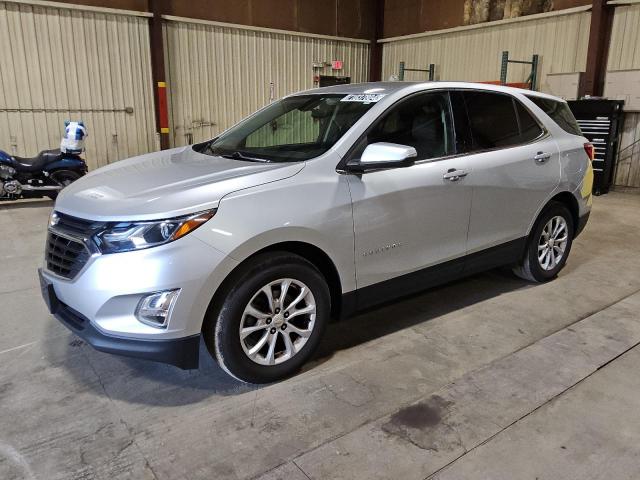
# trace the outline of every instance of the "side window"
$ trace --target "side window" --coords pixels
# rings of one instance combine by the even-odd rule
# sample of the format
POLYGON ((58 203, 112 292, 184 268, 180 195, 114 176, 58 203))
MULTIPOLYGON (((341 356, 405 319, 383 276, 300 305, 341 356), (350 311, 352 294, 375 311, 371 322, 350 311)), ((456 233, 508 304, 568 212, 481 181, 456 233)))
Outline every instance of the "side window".
POLYGON ((530 142, 541 136, 544 132, 542 128, 528 110, 518 101, 514 100, 516 107, 519 122, 521 143, 525 143, 530 142))
POLYGON ((511 146, 521 143, 517 117, 514 107, 512 97, 508 95, 476 91, 466 91, 464 95, 473 139, 473 150, 481 150, 511 146))
POLYGON ((421 160, 445 156, 453 153, 453 137, 452 133, 448 94, 440 92, 415 95, 390 108, 368 131, 359 142, 351 158, 359 159, 367 145, 380 142, 386 142, 412 146, 417 150, 417 160, 421 160))
POLYGON ((575 135, 582 136, 582 133, 572 112, 566 103, 549 99, 533 96, 527 96, 527 98, 535 104, 554 120, 564 131, 575 135))

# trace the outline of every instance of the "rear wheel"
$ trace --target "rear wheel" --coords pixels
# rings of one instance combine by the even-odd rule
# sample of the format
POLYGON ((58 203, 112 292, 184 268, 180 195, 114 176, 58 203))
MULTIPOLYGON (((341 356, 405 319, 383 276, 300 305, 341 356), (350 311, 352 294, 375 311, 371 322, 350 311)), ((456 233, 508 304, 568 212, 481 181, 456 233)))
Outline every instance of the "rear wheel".
MULTIPOLYGON (((63 188, 67 186, 81 177, 81 175, 74 171, 70 170, 58 170, 51 173, 50 177, 55 183, 59 184, 63 188)), ((59 192, 57 191, 46 194, 47 196, 53 200, 56 199, 59 192)))
POLYGON ((218 306, 214 305, 208 315, 203 332, 208 349, 225 371, 240 380, 252 383, 266 383, 284 378, 294 373, 309 359, 319 342, 330 315, 330 297, 328 287, 322 274, 310 263, 301 257, 283 252, 271 252, 258 256, 247 263, 231 279, 218 306))
POLYGON ((545 282, 556 277, 565 264, 571 248, 574 235, 573 218, 570 211, 564 204, 557 202, 551 202, 540 215, 528 239, 527 248, 525 255, 521 263, 514 268, 514 273, 523 279, 534 282, 545 282))

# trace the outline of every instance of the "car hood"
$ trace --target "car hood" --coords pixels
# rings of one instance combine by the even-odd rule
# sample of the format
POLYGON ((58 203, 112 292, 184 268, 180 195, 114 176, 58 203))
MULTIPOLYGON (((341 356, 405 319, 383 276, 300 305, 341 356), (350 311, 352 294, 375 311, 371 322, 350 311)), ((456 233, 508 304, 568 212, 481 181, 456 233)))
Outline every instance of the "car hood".
POLYGON ((217 207, 221 198, 232 192, 290 177, 304 169, 304 163, 260 163, 230 159, 198 153, 188 146, 148 154, 117 162, 94 171, 63 189, 56 202, 55 210, 77 217, 99 221, 136 220, 147 220, 174 217, 217 207))

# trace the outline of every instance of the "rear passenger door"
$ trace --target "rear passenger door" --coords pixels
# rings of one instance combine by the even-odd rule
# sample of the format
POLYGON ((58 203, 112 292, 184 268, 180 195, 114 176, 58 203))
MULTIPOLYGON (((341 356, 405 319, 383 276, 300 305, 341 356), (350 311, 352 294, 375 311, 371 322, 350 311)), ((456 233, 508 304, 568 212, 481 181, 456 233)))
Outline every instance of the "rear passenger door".
MULTIPOLYGON (((468 176, 469 185, 473 190, 468 241, 468 254, 523 238, 538 211, 558 184, 560 177, 559 151, 555 141, 521 102, 511 95, 497 92, 468 90, 451 93, 459 141, 469 153, 469 161, 473 174, 468 176)), ((519 252, 514 241, 512 252, 519 252)))

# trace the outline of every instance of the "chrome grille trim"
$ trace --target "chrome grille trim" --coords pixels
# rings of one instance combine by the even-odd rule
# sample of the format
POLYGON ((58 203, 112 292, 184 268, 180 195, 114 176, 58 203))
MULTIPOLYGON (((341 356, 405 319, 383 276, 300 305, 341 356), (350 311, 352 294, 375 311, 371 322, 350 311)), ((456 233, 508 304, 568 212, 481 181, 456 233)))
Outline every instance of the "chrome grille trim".
POLYGON ((72 280, 80 273, 91 257, 99 253, 97 246, 91 239, 93 234, 104 227, 105 223, 82 219, 57 212, 59 220, 56 225, 48 228, 47 240, 45 250, 45 266, 47 271, 63 279, 72 280))
POLYGON ((47 270, 63 278, 72 279, 81 271, 91 255, 85 245, 81 240, 72 238, 49 229, 47 240, 45 255, 46 266, 47 270))

